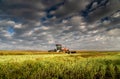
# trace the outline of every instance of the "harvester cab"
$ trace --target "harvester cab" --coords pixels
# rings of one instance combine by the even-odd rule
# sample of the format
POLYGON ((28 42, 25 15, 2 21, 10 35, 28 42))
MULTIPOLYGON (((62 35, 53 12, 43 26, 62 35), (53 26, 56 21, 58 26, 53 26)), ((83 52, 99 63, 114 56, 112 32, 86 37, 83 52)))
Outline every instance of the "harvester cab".
POLYGON ((60 44, 56 44, 56 52, 62 52, 62 45, 60 44))

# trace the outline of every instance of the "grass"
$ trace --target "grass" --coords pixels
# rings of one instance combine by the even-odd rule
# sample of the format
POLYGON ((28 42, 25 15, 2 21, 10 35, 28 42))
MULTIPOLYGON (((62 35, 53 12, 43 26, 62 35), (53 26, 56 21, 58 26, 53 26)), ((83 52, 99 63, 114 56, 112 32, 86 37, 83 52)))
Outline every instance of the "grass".
POLYGON ((1 51, 4 53, 4 52, 8 54, 2 54, 0 56, 0 79, 120 79, 120 52, 110 52, 86 51, 77 51, 77 53, 75 54, 65 54, 63 53, 59 54, 53 53, 49 53, 45 52, 45 55, 43 51, 21 51, 15 52, 11 51, 7 52, 8 51, 1 51), (23 54, 18 54, 20 53, 25 53, 23 54), (34 53, 38 52, 37 53, 37 54, 34 53))

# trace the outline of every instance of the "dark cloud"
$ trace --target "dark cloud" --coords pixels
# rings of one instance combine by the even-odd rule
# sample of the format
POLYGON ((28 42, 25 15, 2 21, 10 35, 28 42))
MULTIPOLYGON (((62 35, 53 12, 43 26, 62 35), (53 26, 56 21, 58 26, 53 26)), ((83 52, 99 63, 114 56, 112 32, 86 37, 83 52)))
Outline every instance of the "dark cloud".
POLYGON ((2 1, 2 4, 0 4, 0 8, 2 12, 8 14, 10 16, 21 18, 29 20, 38 20, 42 17, 45 17, 44 11, 48 8, 49 8, 54 5, 62 1, 60 0, 50 0, 52 1, 46 0, 16 0, 18 1, 14 0, 6 0, 2 1))
POLYGON ((110 15, 120 8, 120 4, 119 6, 120 1, 118 0, 29 0, 31 1, 27 0, 3 0, 5 1, 1 1, 0 7, 1 11, 7 15, 14 17, 16 17, 27 20, 36 20, 38 21, 43 18, 52 18, 54 16, 58 17, 54 20, 54 21, 61 18, 61 19, 64 18, 75 15, 77 12, 77 14, 80 13, 84 18, 85 16, 86 21, 89 22, 94 22, 94 21, 102 19, 102 18, 110 15))
MULTIPOLYGON (((120 4, 119 6, 120 2, 119 0, 108 0, 108 1, 105 5, 101 6, 97 5, 100 6, 88 14, 88 22, 94 22, 94 21, 102 19, 104 17, 109 16, 113 13, 114 13, 118 10, 120 9, 120 4)), ((101 2, 104 1, 106 0, 101 0, 101 2)))
POLYGON ((86 7, 90 2, 92 0, 69 0, 67 1, 66 1, 64 5, 59 7, 55 12, 55 14, 56 16, 61 18, 62 17, 70 16, 71 15, 75 13, 78 13, 86 8, 86 7))

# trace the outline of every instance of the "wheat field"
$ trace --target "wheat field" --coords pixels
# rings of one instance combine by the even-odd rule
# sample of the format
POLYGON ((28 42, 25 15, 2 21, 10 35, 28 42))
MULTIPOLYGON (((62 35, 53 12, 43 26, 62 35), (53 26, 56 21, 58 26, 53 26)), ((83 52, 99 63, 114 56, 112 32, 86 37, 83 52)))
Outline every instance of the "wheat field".
POLYGON ((83 52, 78 51, 74 54, 57 53, 53 53, 34 51, 0 51, 0 79, 120 79, 120 52, 111 52, 103 51, 101 52, 97 51, 81 51, 83 52))

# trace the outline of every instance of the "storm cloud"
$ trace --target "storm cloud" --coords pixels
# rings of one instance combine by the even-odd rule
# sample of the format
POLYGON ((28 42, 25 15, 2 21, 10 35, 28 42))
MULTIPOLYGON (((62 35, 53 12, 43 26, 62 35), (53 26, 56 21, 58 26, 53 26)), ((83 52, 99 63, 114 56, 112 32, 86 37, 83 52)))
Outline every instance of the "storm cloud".
POLYGON ((89 49, 94 50, 92 49, 98 50, 96 49, 102 50, 100 49, 107 50, 119 50, 120 48, 120 44, 119 46, 120 40, 120 0, 16 0, 0 0, 0 41, 1 45, 2 45, 0 49, 31 49, 32 47, 33 51, 35 49, 41 50, 54 48, 54 44, 56 43, 60 43, 66 46, 71 49, 89 49))

